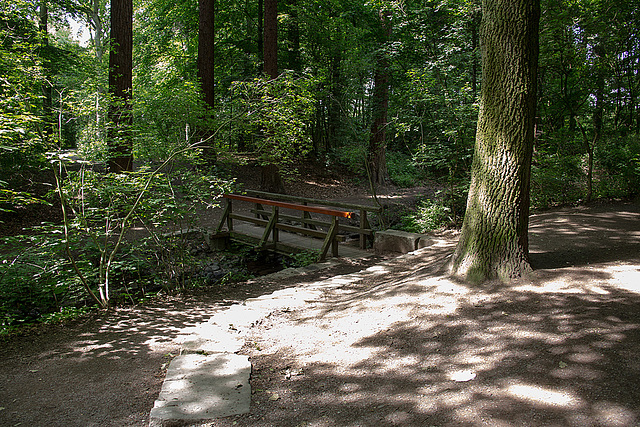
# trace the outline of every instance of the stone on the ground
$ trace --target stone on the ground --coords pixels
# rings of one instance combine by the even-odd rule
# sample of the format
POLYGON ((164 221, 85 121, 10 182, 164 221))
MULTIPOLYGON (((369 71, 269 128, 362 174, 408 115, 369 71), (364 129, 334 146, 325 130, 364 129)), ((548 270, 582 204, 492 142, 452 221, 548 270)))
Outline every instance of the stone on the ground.
POLYGON ((176 357, 170 364, 159 396, 150 415, 150 427, 159 427, 172 424, 181 421, 209 420, 249 412, 251 391, 249 381, 251 366, 248 357, 235 354, 187 354, 176 357))
POLYGON ((383 231, 379 231, 375 233, 374 248, 376 254, 395 253, 400 253, 405 254, 416 250, 422 235, 420 234, 397 230, 387 230, 383 231))

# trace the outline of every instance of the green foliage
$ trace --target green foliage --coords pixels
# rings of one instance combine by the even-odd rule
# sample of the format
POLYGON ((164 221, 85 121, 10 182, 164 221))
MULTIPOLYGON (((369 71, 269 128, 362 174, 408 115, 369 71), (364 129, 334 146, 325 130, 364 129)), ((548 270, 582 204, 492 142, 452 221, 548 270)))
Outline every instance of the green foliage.
MULTIPOLYGON (((1 238, 3 250, 0 265, 0 329, 5 330, 14 326, 39 320, 41 317, 60 310, 68 304, 76 304, 82 300, 83 293, 80 283, 65 257, 61 226, 47 225, 31 230, 33 234, 1 238)), ((84 262, 80 268, 87 267, 84 262)))
MULTIPOLYGON (((187 154, 195 150, 195 145, 173 153, 172 157, 155 170, 143 168, 135 172, 120 174, 102 174, 81 167, 78 172, 68 171, 65 175, 58 173, 58 190, 63 207, 65 239, 67 255, 86 291, 99 304, 104 307, 110 305, 113 274, 118 272, 122 275, 140 270, 139 260, 146 258, 143 251, 121 250, 125 245, 125 235, 136 225, 143 227, 150 236, 152 241, 161 248, 168 242, 160 237, 162 228, 181 226, 194 220, 197 206, 213 207, 218 196, 227 189, 228 184, 215 177, 194 171, 181 171, 175 175, 160 173, 168 164, 182 154, 187 154), (81 270, 78 263, 87 261, 87 255, 74 253, 78 249, 71 244, 72 237, 85 242, 95 251, 94 261, 95 274, 88 276, 81 270), (142 253, 138 258, 131 254, 142 253)), ((170 260, 161 257, 164 266, 173 271, 176 264, 184 264, 184 259, 170 260)), ((59 154, 55 161, 61 169, 65 154, 59 154)), ((142 246, 143 240, 131 246, 142 246)), ((170 279, 175 279, 175 275, 170 275, 170 279)))
POLYGON ((203 129, 210 129, 214 127, 211 115, 202 99, 197 86, 191 82, 178 79, 160 81, 153 85, 144 86, 139 91, 134 104, 134 158, 143 161, 149 161, 166 158, 173 152, 180 148, 199 141, 199 133, 203 129))
POLYGON ((304 267, 311 265, 317 262, 319 255, 319 251, 306 250, 301 252, 288 254, 287 258, 289 259, 288 266, 293 268, 304 267))
MULTIPOLYGON (((562 151, 551 154, 547 154, 540 150, 535 153, 532 169, 531 198, 532 208, 544 208, 575 203, 583 199, 586 193, 586 183, 587 159, 586 154, 580 154, 577 146, 574 142, 572 150, 572 144, 565 144, 562 151)), ((596 145, 594 152, 595 161, 594 168, 594 198, 626 198, 636 195, 640 186, 640 143, 636 135, 626 137, 608 137, 596 145)))
POLYGON ((53 324, 60 323, 79 318, 86 315, 90 312, 90 307, 63 307, 58 311, 47 314, 42 316, 42 323, 49 324, 53 324))
POLYGON ((244 82, 235 82, 231 90, 236 104, 231 120, 235 133, 256 133, 260 136, 254 138, 255 150, 259 153, 261 163, 265 165, 277 165, 283 173, 292 172, 295 160, 303 157, 311 150, 311 140, 307 125, 314 113, 314 102, 312 94, 314 82, 309 76, 297 77, 290 73, 284 73, 277 78, 270 80, 260 78, 244 82))
POLYGON ((451 226, 454 221, 451 209, 440 201, 435 201, 430 199, 426 199, 418 202, 415 212, 403 216, 402 221, 404 230, 417 233, 423 233, 444 228, 451 226))
POLYGON ((546 156, 542 154, 537 154, 532 165, 531 192, 531 203, 533 208, 545 208, 564 204, 574 202, 579 199, 584 195, 584 173, 581 163, 581 156, 575 155, 554 155, 546 156))
POLYGON ((423 170, 415 165, 411 156, 398 152, 388 152, 386 157, 387 163, 387 167, 391 180, 400 187, 404 187, 406 188, 415 186, 419 184, 421 180, 425 178, 425 175, 423 170))
POLYGON ((366 172, 365 162, 366 158, 367 146, 364 142, 364 140, 361 140, 348 144, 343 145, 333 150, 330 156, 331 162, 345 168, 355 174, 365 176, 366 172))
POLYGON ((44 164, 42 154, 47 148, 42 135, 43 119, 41 115, 42 99, 42 86, 46 83, 41 59, 39 55, 39 38, 37 29, 27 15, 26 3, 20 1, 13 7, 0 6, 0 179, 9 182, 12 186, 22 184, 22 175, 44 164))
POLYGON ((612 198, 624 198, 637 195, 640 190, 640 138, 636 135, 624 137, 612 138, 597 146, 595 154, 596 162, 596 169, 595 173, 596 177, 595 192, 597 197, 612 198))

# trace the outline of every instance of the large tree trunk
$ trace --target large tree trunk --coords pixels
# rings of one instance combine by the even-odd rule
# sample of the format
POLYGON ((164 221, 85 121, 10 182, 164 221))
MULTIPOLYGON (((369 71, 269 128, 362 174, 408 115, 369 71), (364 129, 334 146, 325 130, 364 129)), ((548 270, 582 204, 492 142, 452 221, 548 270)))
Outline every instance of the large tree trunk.
POLYGON ((288 8, 290 17, 288 26, 287 57, 287 68, 297 73, 302 72, 302 65, 300 55, 300 32, 298 10, 298 0, 288 0, 288 8))
POLYGON ((389 65, 387 55, 383 48, 384 45, 388 40, 391 34, 390 12, 381 12, 380 16, 380 20, 382 28, 382 41, 377 56, 377 63, 374 77, 373 100, 373 118, 371 129, 368 151, 368 166, 369 178, 373 185, 384 184, 388 179, 388 173, 386 165, 386 142, 387 118, 389 98, 389 65))
POLYGON ((109 59, 109 90, 110 98, 109 115, 110 125, 108 135, 108 141, 110 156, 108 163, 108 168, 110 172, 132 171, 133 165, 131 129, 132 121, 131 107, 132 85, 132 46, 133 42, 132 21, 132 0, 111 0, 111 47, 109 59))
POLYGON ((531 159, 534 137, 537 65, 539 48, 538 37, 540 10, 539 0, 484 0, 480 38, 482 58, 481 106, 478 121, 470 190, 460 239, 450 265, 452 275, 474 282, 497 278, 504 280, 521 276, 531 271, 528 252, 528 230, 531 159))

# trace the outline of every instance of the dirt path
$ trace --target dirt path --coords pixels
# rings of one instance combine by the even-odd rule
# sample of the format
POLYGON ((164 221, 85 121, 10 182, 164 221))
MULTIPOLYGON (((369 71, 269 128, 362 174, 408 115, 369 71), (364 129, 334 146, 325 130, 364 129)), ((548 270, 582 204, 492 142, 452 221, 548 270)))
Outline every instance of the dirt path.
POLYGON ((3 343, 0 355, 0 426, 144 426, 163 379, 165 363, 180 350, 172 341, 182 329, 204 321, 214 312, 250 296, 264 295, 288 286, 307 286, 343 273, 337 285, 303 309, 274 312, 251 330, 243 352, 251 356, 253 400, 250 414, 215 421, 212 426, 361 426, 384 425, 421 426, 511 426, 532 425, 629 426, 640 425, 640 208, 636 203, 610 206, 566 209, 535 215, 531 222, 532 261, 538 269, 534 277, 507 288, 492 283, 476 289, 447 280, 439 271, 455 242, 450 239, 414 255, 370 264, 346 264, 286 283, 260 280, 181 300, 168 299, 149 306, 131 308, 3 343))

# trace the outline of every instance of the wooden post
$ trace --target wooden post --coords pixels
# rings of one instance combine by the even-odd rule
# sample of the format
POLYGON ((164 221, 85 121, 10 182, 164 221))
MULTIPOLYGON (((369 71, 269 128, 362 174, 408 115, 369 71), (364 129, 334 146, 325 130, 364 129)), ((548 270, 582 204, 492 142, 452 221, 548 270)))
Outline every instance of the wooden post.
POLYGON ((226 203, 224 211, 221 219, 216 229, 216 233, 222 232, 221 231, 223 226, 225 222, 225 221, 229 221, 229 216, 231 212, 231 199, 226 199, 226 203))
MULTIPOLYGON (((307 224, 307 223, 303 221, 303 227, 315 230, 317 230, 317 227, 313 224, 307 224)), ((312 219, 311 215, 310 213, 306 211, 302 211, 302 218, 305 219, 312 219)), ((304 201, 303 204, 304 206, 308 206, 308 202, 304 201)))
POLYGON ((272 215, 266 227, 265 231, 259 244, 259 247, 263 248, 266 244, 268 240, 270 234, 274 233, 273 234, 274 248, 278 238, 278 232, 276 226, 278 219, 278 207, 273 205, 272 215))
POLYGON ((360 229, 360 233, 359 237, 360 243, 360 249, 366 249, 367 243, 367 239, 364 233, 365 227, 366 229, 365 224, 368 223, 367 218, 367 211, 361 208, 360 213, 360 221, 359 225, 360 229))
POLYGON ((229 214, 227 217, 227 224, 228 230, 229 232, 233 231, 233 221, 231 216, 232 210, 232 200, 230 199, 228 199, 228 204, 227 206, 229 210, 229 214))
POLYGON ((339 223, 337 216, 332 216, 332 223, 324 241, 318 260, 321 262, 325 260, 330 244, 332 247, 332 253, 334 257, 338 257, 338 243, 336 237, 338 231, 339 223))

